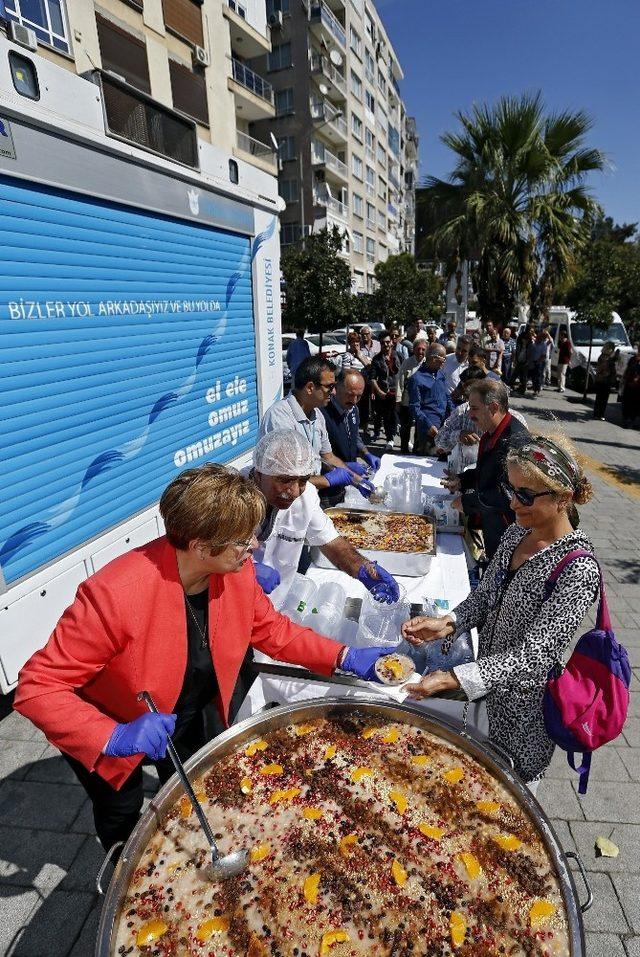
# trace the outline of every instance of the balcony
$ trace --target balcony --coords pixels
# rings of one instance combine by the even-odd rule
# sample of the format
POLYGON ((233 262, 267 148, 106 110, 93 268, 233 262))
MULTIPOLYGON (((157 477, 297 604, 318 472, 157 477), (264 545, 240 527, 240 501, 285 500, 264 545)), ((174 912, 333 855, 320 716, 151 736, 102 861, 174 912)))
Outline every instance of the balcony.
POLYGON ((232 74, 228 79, 228 88, 234 93, 235 108, 241 119, 249 122, 275 117, 274 94, 272 86, 265 80, 233 56, 231 60, 232 74))
POLYGON ((256 58, 270 52, 272 47, 269 27, 265 24, 263 34, 249 23, 245 17, 240 16, 236 10, 231 9, 227 1, 222 4, 223 15, 229 23, 231 46, 232 52, 248 59, 256 58))
POLYGON ((316 2, 311 6, 309 27, 322 43, 322 41, 330 47, 337 42, 346 53, 347 46, 345 29, 332 12, 328 5, 322 0, 316 2))
POLYGON ((250 135, 240 130, 236 130, 236 150, 233 152, 241 158, 248 161, 273 174, 277 174, 277 157, 273 146, 267 144, 250 136, 250 135))
POLYGON ((401 185, 397 175, 394 169, 390 169, 388 173, 388 177, 389 181, 397 190, 401 190, 401 185))
POLYGON ((314 191, 314 205, 325 207, 332 216, 346 223, 348 220, 348 206, 340 201, 331 196, 327 193, 322 191, 314 191))
POLYGON ((322 135, 326 137, 333 143, 346 143, 348 140, 348 126, 343 116, 326 100, 312 100, 310 104, 311 118, 322 126, 322 135))
POLYGON ((397 207, 393 204, 389 203, 387 207, 388 215, 389 219, 393 221, 398 221, 398 211, 397 207))
POLYGON ((331 178, 339 180, 344 183, 348 183, 348 166, 322 144, 317 141, 313 141, 311 145, 311 159, 313 167, 323 167, 325 171, 325 175, 331 178))
POLYGON ((328 58, 318 53, 313 53, 310 61, 312 74, 322 76, 327 82, 328 89, 326 95, 335 100, 342 101, 346 98, 347 90, 345 78, 341 74, 328 58))

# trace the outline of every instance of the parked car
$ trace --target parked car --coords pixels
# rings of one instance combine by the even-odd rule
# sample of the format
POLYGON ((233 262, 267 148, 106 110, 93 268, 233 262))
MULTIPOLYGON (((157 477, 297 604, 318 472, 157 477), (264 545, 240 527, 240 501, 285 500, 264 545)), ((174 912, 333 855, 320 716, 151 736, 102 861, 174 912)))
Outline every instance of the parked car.
MULTIPOLYGON (((558 356, 558 340, 560 331, 566 330, 573 348, 568 374, 568 383, 572 389, 583 390, 589 357, 590 330, 588 324, 576 320, 575 312, 563 307, 552 307, 549 312, 549 329, 554 341, 554 347, 552 353, 552 372, 557 374, 558 356)), ((592 339, 591 362, 588 372, 588 379, 589 388, 593 388, 596 364, 605 342, 614 341, 619 354, 616 370, 620 378, 633 351, 624 322, 618 314, 613 311, 611 325, 606 329, 594 326, 592 339)))
MULTIPOLYGON (((322 339, 322 355, 337 366, 339 354, 346 352, 346 341, 342 341, 332 333, 324 333, 322 339)), ((289 344, 296 338, 295 333, 282 333, 282 342, 283 386, 285 394, 291 387, 291 374, 286 362, 286 354, 289 344)), ((320 334, 312 334, 305 337, 310 349, 311 356, 320 353, 320 334)))

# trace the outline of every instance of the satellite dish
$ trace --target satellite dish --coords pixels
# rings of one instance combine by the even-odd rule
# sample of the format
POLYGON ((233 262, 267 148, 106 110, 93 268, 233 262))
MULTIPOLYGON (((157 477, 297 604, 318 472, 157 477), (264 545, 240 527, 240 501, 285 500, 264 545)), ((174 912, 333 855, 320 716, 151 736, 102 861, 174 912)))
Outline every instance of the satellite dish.
POLYGON ((338 67, 342 66, 343 62, 343 58, 341 54, 336 49, 332 49, 329 54, 329 57, 333 65, 338 67))
POLYGON ((326 84, 322 83, 320 85, 319 83, 319 88, 320 92, 324 95, 327 95, 329 91, 329 87, 326 84))

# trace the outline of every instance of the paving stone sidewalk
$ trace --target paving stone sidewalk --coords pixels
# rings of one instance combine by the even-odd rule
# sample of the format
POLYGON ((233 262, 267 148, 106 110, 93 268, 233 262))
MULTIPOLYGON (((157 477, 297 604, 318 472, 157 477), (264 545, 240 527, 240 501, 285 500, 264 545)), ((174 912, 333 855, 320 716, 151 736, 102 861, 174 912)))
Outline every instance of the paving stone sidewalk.
MULTIPOLYGON (((633 495, 634 482, 640 486, 640 433, 619 427, 619 406, 610 403, 607 423, 591 421, 591 408, 582 404, 576 394, 546 391, 537 399, 516 399, 513 405, 528 416, 532 429, 554 416, 585 453, 610 468, 627 487, 605 481, 599 472, 592 474, 596 494, 594 502, 583 509, 582 524, 592 539, 604 567, 616 633, 631 653, 635 676, 630 716, 622 737, 595 755, 588 795, 580 799, 564 755, 558 753, 538 794, 566 850, 577 849, 588 871, 596 903, 585 917, 588 957, 640 957, 640 685, 640 544, 636 533, 639 502, 633 495), (594 841, 599 834, 610 838, 621 848, 618 859, 595 858, 594 841)), ((8 710, 5 700, 0 722, 0 955, 15 957, 92 957, 101 908, 93 884, 103 856, 94 836, 88 802, 66 763, 30 723, 8 710)), ((149 795, 154 791, 153 777, 149 773, 146 782, 149 795)))

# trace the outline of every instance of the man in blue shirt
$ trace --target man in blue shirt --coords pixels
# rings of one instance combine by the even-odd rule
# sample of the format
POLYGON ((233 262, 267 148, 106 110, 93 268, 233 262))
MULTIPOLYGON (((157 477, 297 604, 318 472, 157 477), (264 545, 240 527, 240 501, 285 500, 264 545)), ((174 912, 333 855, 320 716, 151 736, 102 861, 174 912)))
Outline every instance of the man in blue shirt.
POLYGON ((304 359, 310 356, 310 348, 304 337, 306 332, 303 328, 296 330, 296 337, 289 345, 286 352, 286 362, 291 374, 292 382, 295 377, 295 372, 304 359))
POLYGON ((447 408, 447 395, 444 375, 441 370, 446 356, 446 349, 436 342, 428 346, 424 362, 408 382, 410 412, 416 426, 416 437, 413 451, 417 454, 426 454, 433 444, 433 440, 444 420, 447 408))
MULTIPOLYGON (((346 369, 337 375, 335 392, 328 404, 320 409, 325 421, 332 452, 346 463, 348 468, 360 476, 364 476, 368 466, 375 471, 380 467, 380 459, 369 452, 359 436, 360 423, 358 405, 365 388, 365 379, 359 371, 346 369), (367 465, 357 461, 362 458, 367 465)), ((344 489, 320 489, 320 496, 323 506, 336 504, 344 499, 344 489)))

